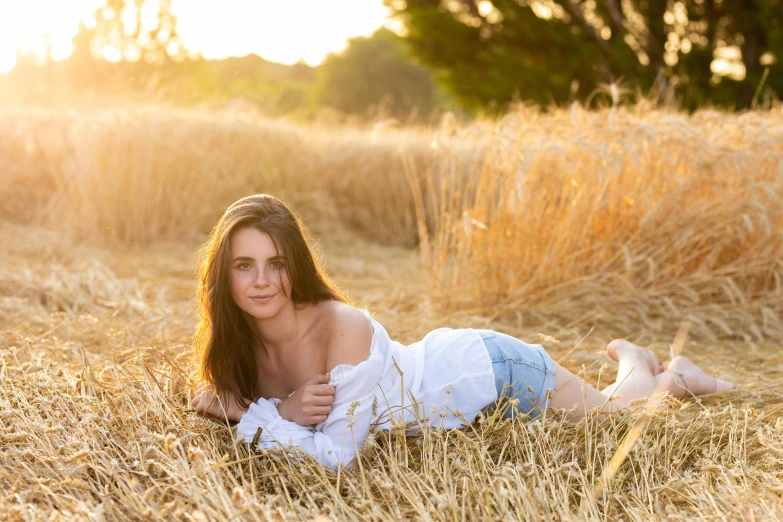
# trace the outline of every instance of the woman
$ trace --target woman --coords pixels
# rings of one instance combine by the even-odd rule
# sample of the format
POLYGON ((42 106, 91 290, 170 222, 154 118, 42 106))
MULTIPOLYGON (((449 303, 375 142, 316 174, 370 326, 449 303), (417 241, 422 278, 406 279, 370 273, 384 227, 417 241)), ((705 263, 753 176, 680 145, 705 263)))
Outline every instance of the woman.
POLYGON ((391 340, 384 328, 365 311, 355 309, 327 278, 308 247, 303 229, 290 210, 279 200, 269 195, 253 195, 233 203, 218 222, 202 250, 198 295, 202 317, 195 336, 202 380, 191 403, 196 412, 238 422, 237 432, 260 447, 297 446, 332 468, 350 463, 372 427, 416 429, 426 425, 454 428, 473 422, 480 411, 505 396, 512 400, 506 416, 521 412, 533 418, 548 407, 571 409, 569 416, 577 420, 596 407, 610 412, 634 400, 664 391, 678 397, 730 390, 731 383, 710 377, 684 357, 675 358, 665 371, 655 354, 623 340, 613 341, 606 350, 611 358, 619 362, 618 381, 600 393, 553 361, 540 345, 530 345, 503 334, 485 330, 440 328, 426 335, 422 341, 407 347, 391 340))

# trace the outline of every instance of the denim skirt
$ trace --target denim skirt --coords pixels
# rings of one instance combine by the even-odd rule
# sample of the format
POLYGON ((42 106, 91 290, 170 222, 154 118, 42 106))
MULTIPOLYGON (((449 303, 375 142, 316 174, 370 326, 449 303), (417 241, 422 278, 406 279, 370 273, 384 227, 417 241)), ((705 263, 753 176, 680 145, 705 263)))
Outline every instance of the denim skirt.
POLYGON ((555 391, 555 363, 542 346, 529 344, 510 336, 490 330, 474 330, 481 336, 490 358, 499 399, 495 406, 504 407, 503 402, 513 398, 518 401, 516 405, 510 404, 503 416, 507 418, 522 413, 534 419, 549 406, 551 394, 555 391))

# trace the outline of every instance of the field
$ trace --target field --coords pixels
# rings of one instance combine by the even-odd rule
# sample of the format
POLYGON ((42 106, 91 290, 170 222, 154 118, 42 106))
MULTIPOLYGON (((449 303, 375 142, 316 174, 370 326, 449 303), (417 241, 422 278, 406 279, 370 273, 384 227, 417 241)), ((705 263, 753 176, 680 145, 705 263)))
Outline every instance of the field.
POLYGON ((301 126, 252 114, 138 105, 93 110, 3 109, 0 118, 0 446, 0 520, 280 520, 284 519, 453 520, 777 520, 783 518, 783 287, 783 109, 734 114, 705 110, 692 115, 650 108, 642 104, 587 112, 578 106, 546 112, 520 108, 501 119, 463 125, 447 115, 438 127, 400 128, 390 121, 362 127, 301 126), (690 329, 683 353, 716 375, 737 382, 735 391, 698 400, 670 401, 652 413, 630 455, 609 482, 601 481, 608 463, 640 414, 627 412, 573 423, 554 411, 533 423, 487 415, 462 431, 432 430, 417 436, 375 431, 354 468, 335 473, 282 452, 257 452, 233 439, 231 427, 187 411, 191 385, 196 253, 212 225, 233 200, 258 191, 277 195, 292 205, 310 229, 332 277, 360 306, 368 308, 398 341, 409 344, 438 326, 493 328, 545 346, 555 359, 594 384, 613 380, 615 365, 602 352, 608 341, 622 336, 651 349, 667 361, 674 337, 685 323, 690 329))

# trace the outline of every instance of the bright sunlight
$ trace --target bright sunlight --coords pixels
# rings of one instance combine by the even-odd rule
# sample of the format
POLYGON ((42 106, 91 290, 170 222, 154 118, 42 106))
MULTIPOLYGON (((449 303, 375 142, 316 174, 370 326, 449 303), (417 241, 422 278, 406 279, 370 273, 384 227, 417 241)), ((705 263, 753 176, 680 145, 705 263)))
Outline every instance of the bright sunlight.
MULTIPOLYGON (((322 2, 314 0, 261 1, 247 0, 225 0, 219 4, 205 0, 174 0, 172 10, 178 18, 178 30, 187 51, 200 53, 206 59, 218 59, 255 53, 270 61, 291 64, 301 60, 313 65, 320 63, 328 53, 343 50, 349 37, 370 35, 385 22, 386 11, 380 0, 342 0, 338 2, 322 2)), ((74 0, 67 2, 52 0, 32 0, 25 2, 0 2, 0 73, 8 72, 16 65, 17 49, 24 54, 44 57, 51 48, 51 56, 56 60, 66 59, 71 55, 73 48, 71 41, 77 32, 79 22, 83 20, 88 27, 94 23, 93 11, 106 3, 99 0, 74 0)))

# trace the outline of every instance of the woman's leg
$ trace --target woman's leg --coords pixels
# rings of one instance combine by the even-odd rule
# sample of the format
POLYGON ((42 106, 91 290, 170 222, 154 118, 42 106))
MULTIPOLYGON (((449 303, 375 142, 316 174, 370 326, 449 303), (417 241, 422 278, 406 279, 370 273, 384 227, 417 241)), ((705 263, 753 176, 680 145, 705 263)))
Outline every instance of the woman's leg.
POLYGON ((580 419, 593 409, 599 407, 608 412, 627 406, 633 400, 652 396, 659 393, 667 392, 678 398, 693 394, 700 395, 728 390, 732 388, 731 383, 711 377, 685 357, 678 357, 673 360, 666 371, 662 371, 662 367, 657 357, 647 350, 626 341, 618 340, 608 344, 607 353, 619 363, 618 376, 616 382, 600 392, 558 364, 556 365, 555 388, 550 407, 565 409, 577 408, 568 416, 574 419, 580 419), (614 401, 609 399, 615 395, 614 401))

